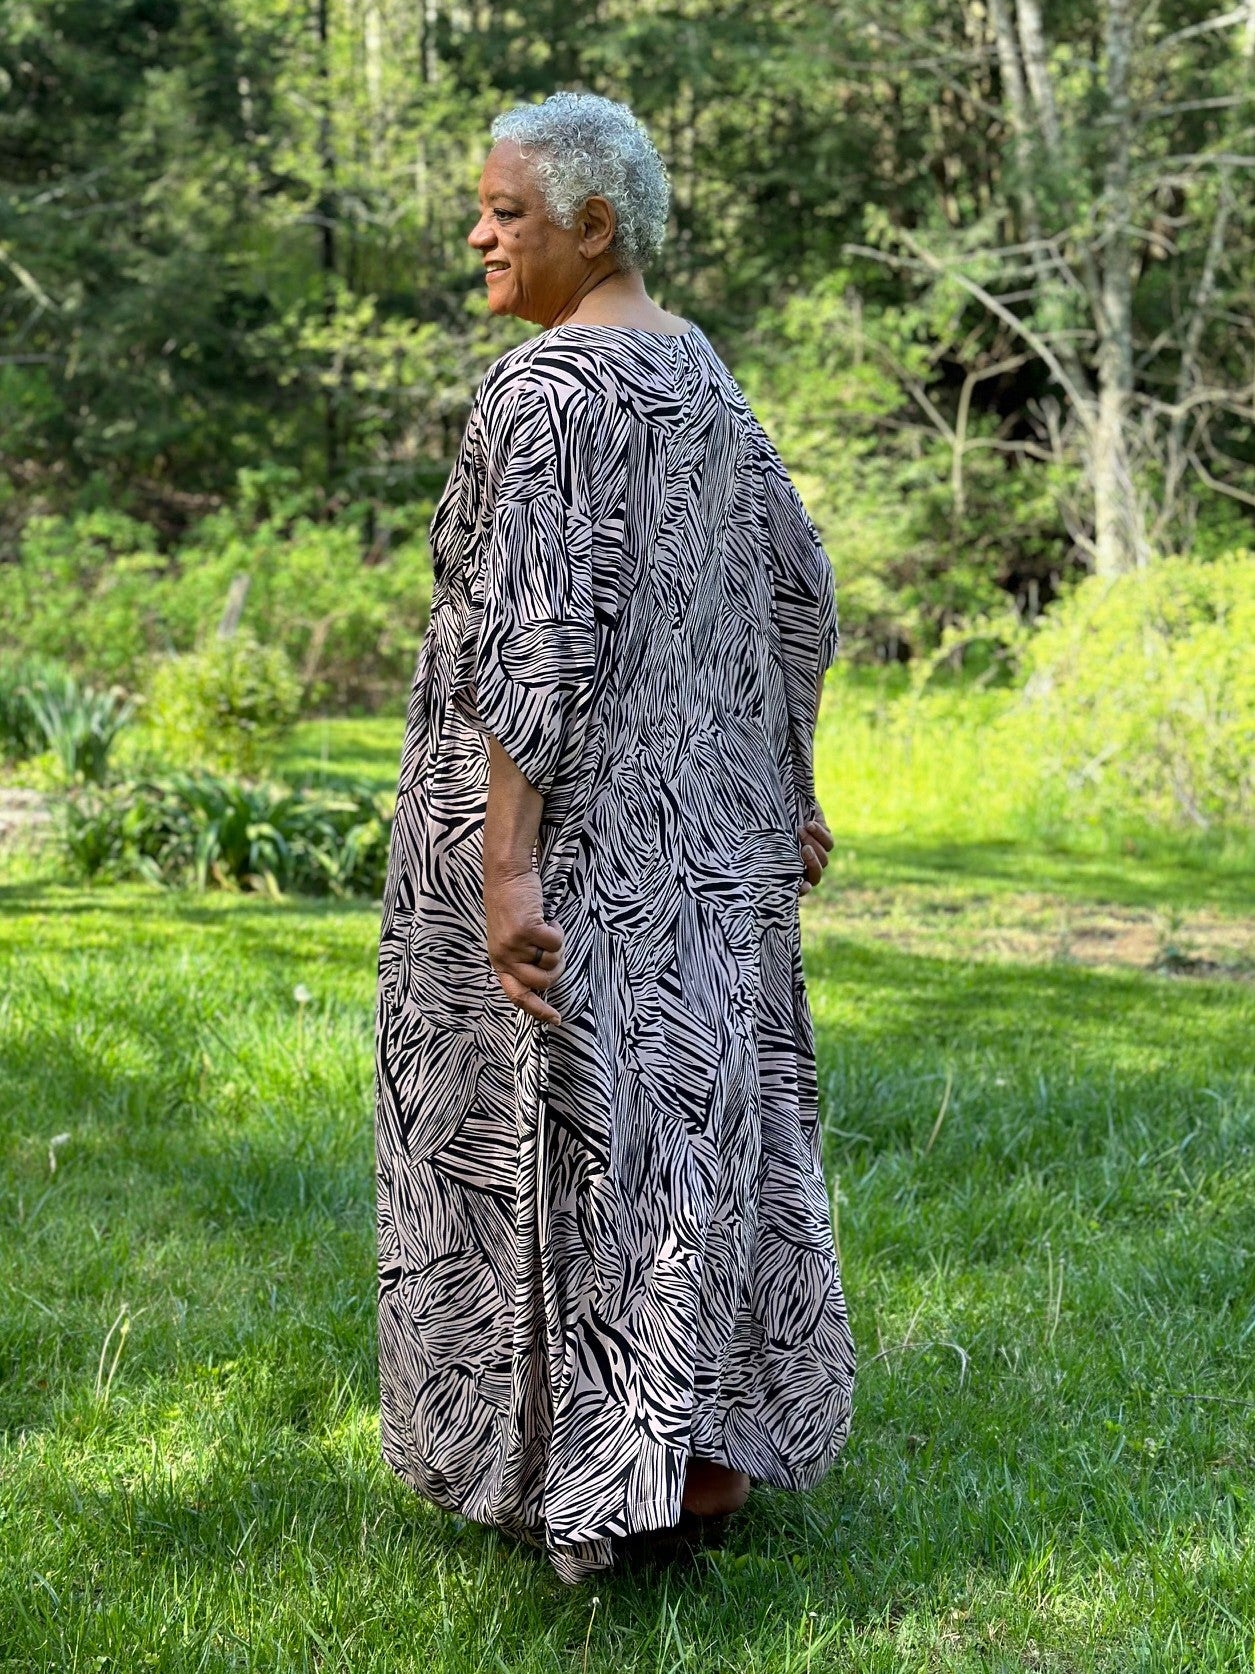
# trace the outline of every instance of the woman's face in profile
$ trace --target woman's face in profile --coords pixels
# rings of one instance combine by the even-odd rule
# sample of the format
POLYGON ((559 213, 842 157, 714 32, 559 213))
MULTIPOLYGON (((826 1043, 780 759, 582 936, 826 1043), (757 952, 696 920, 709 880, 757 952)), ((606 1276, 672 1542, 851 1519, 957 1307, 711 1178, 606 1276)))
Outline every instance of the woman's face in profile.
POLYGON ((587 257, 581 253, 582 217, 569 229, 557 226, 550 218, 531 167, 513 141, 501 141, 491 149, 479 181, 480 217, 467 239, 484 262, 489 311, 497 315, 510 315, 548 326, 577 290, 587 272, 587 257))

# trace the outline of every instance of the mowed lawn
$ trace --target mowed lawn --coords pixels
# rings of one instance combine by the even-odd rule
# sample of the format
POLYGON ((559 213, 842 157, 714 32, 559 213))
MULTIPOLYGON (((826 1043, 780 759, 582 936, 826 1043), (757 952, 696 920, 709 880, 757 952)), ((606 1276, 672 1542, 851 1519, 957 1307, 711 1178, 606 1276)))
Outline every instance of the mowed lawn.
MULTIPOLYGON (((808 1497, 757 1491, 729 1543, 686 1564, 564 1589, 541 1558, 426 1507, 378 1460, 371 1101, 373 965, 378 908, 57 884, 46 867, 10 859, 0 881, 0 1669, 608 1671, 1234 1670, 1255 1668, 1255 1124, 1250 874, 1231 852, 1117 842, 1067 854, 1017 830, 979 788, 977 734, 891 782, 856 723, 825 713, 820 792, 838 840, 827 879, 802 905, 836 1225, 860 1358, 853 1435, 838 1468, 808 1497)), ((311 724, 295 741, 287 766, 396 781, 397 722, 311 724)))

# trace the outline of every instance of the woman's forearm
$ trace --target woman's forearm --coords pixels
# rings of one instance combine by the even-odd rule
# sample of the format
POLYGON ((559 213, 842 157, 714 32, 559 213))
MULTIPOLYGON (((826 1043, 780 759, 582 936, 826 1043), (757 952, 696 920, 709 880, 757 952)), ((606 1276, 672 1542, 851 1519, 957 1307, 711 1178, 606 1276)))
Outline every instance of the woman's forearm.
POLYGON ((490 772, 484 832, 484 879, 516 876, 531 869, 545 799, 527 780, 495 737, 489 737, 490 772))

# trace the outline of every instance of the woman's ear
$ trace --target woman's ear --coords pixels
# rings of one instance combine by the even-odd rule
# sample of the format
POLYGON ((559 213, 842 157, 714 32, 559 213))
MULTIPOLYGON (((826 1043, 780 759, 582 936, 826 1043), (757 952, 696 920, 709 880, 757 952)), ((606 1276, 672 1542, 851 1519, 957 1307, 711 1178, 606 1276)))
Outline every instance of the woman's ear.
POLYGON ((586 201, 579 220, 580 241, 579 245, 580 253, 590 259, 599 255, 611 244, 616 228, 616 216, 612 204, 603 196, 592 196, 586 201))

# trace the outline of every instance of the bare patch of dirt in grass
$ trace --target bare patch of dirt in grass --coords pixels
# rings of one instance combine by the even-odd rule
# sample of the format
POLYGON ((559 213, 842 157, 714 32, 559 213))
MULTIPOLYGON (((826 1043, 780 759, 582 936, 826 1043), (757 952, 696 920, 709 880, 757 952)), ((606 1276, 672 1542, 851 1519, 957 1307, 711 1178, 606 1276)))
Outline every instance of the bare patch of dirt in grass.
POLYGON ((1243 980, 1255 979, 1255 918, 1234 918, 1206 910, 1158 911, 1097 903, 1085 903, 1039 892, 967 893, 907 885, 890 888, 835 888, 826 898, 819 892, 803 898, 804 921, 813 930, 881 942, 907 952, 957 959, 1039 964, 1060 961, 1102 969, 1132 969, 1178 975, 1243 980))
POLYGON ((46 833, 51 819, 47 797, 40 791, 11 787, 0 787, 0 846, 10 843, 15 844, 46 833))

